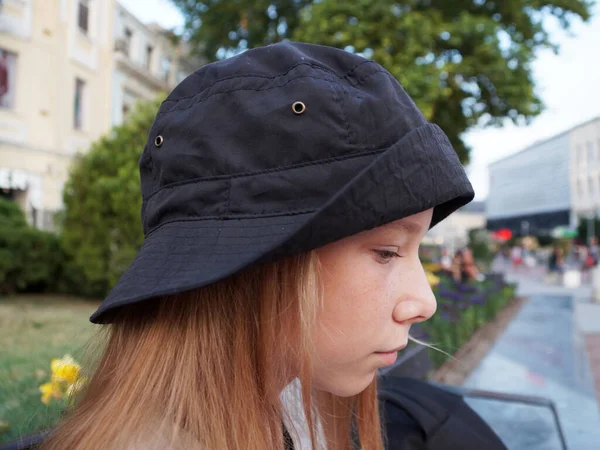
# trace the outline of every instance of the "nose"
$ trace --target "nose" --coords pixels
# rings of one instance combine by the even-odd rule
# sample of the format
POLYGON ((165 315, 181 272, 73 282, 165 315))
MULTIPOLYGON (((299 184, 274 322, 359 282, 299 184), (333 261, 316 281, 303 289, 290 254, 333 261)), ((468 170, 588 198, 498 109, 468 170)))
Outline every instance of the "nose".
POLYGON ((407 294, 400 298, 393 311, 393 318, 395 322, 405 325, 410 325, 428 320, 435 312, 437 308, 437 302, 424 271, 421 267, 410 281, 410 289, 407 294))

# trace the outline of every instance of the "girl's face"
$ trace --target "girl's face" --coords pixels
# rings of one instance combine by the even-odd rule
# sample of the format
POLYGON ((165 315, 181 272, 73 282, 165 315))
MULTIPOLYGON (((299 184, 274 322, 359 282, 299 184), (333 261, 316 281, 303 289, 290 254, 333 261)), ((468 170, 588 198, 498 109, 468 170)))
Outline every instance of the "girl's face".
POLYGON ((319 313, 316 335, 316 357, 314 363, 314 382, 316 388, 344 397, 355 395, 364 390, 372 381, 378 368, 392 364, 395 360, 396 351, 406 346, 411 324, 423 321, 432 316, 436 309, 436 301, 428 282, 418 255, 419 245, 431 222, 433 209, 372 229, 322 247, 317 252, 323 269, 324 285, 324 303, 319 313))

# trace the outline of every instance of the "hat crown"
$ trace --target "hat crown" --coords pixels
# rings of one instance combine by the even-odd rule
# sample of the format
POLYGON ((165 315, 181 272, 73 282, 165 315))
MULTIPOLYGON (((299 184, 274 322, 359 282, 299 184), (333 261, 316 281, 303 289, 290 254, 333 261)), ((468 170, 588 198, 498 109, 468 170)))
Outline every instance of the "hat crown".
POLYGON ((431 226, 471 200, 474 194, 463 168, 446 135, 437 125, 427 123, 419 110, 393 77, 377 64, 338 49, 307 44, 283 43, 249 51, 228 60, 205 66, 184 80, 161 105, 140 160, 144 243, 133 261, 90 320, 96 323, 109 323, 122 306, 209 285, 251 266, 306 252, 343 238, 434 207, 431 226))
MULTIPOLYGON (((205 203, 193 212, 216 216, 232 213, 225 205, 229 202, 231 186, 225 181, 235 178, 250 177, 312 165, 317 166, 328 161, 350 159, 380 152, 392 145, 412 130, 427 122, 397 81, 377 63, 339 49, 315 45, 286 42, 250 50, 232 58, 204 66, 181 82, 162 104, 152 127, 140 163, 143 195, 145 202, 161 190, 196 183, 205 195, 205 203)), ((303 207, 317 208, 328 198, 324 191, 322 195, 307 195, 309 203, 303 207)), ((329 176, 323 183, 332 182, 330 193, 335 192, 348 177, 329 176)), ((167 217, 144 217, 145 232, 149 231, 167 217)), ((247 182, 243 189, 253 188, 257 183, 247 182)), ((261 189, 278 188, 271 183, 261 189)))

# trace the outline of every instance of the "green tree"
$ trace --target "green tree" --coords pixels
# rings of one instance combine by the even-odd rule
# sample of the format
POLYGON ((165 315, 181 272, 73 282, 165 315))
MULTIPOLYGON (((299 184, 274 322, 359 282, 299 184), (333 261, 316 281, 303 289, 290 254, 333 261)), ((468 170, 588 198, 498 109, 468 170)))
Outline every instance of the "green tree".
POLYGON ((588 233, 588 228, 592 224, 593 229, 589 230, 589 233, 597 238, 600 238, 600 219, 596 216, 593 217, 591 224, 589 217, 581 216, 579 218, 579 223, 577 229, 577 236, 579 241, 583 243, 589 243, 587 238, 591 236, 588 233))
POLYGON ((557 48, 552 42, 547 27, 550 17, 555 18, 563 29, 568 29, 574 19, 589 19, 592 0, 352 0, 171 0, 185 16, 185 34, 194 49, 210 61, 250 48, 289 39, 334 46, 362 54, 379 62, 399 80, 429 120, 438 124, 445 130, 462 161, 468 162, 469 150, 461 137, 474 124, 500 126, 507 117, 515 123, 527 123, 542 111, 542 103, 534 90, 531 67, 536 50, 545 47, 557 48))
POLYGON ((102 297, 113 286, 132 260, 143 241, 140 213, 141 201, 138 162, 160 102, 156 100, 152 102, 139 102, 123 125, 114 128, 109 135, 103 137, 93 144, 90 151, 77 158, 63 193, 65 209, 62 214, 62 225, 61 240, 67 255, 67 263, 65 269, 65 289, 78 294, 102 297))

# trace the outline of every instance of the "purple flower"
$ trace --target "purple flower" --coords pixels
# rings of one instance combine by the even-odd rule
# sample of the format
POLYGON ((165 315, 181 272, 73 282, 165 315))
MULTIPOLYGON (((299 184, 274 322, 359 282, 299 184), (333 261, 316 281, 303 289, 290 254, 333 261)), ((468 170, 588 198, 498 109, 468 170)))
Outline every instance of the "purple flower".
POLYGON ((456 301, 462 300, 463 296, 461 293, 455 292, 448 290, 443 290, 439 291, 438 296, 441 298, 456 301))
POLYGON ((471 303, 477 305, 483 305, 485 302, 485 298, 482 294, 478 294, 471 297, 470 300, 471 303))
POLYGON ((457 284, 457 289, 461 292, 465 293, 469 293, 476 292, 477 288, 477 287, 467 284, 459 284, 458 286, 457 284))
POLYGON ((450 312, 448 311, 442 311, 441 314, 441 318, 446 321, 454 322, 456 320, 456 316, 450 312))

